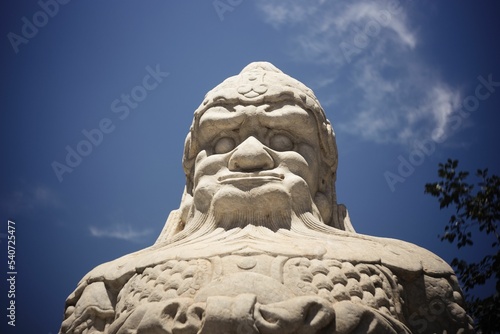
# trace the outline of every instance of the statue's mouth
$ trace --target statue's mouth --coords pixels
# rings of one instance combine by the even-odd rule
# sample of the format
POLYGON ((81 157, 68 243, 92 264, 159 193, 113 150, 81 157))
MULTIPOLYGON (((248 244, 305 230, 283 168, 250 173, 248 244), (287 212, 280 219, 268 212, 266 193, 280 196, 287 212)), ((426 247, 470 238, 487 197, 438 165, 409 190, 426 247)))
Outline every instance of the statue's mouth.
POLYGON ((245 173, 235 172, 221 176, 217 179, 221 184, 234 183, 241 183, 239 182, 248 183, 254 183, 256 182, 261 183, 265 183, 275 181, 281 181, 284 179, 284 175, 279 173, 269 172, 264 172, 249 172, 245 173))

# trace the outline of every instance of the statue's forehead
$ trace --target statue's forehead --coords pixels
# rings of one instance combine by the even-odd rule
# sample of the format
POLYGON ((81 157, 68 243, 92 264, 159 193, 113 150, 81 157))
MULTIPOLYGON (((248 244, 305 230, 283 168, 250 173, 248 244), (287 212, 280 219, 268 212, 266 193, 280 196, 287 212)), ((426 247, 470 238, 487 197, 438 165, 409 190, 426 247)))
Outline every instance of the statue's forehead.
POLYGON ((199 130, 204 134, 206 132, 213 133, 214 131, 238 129, 242 127, 251 127, 286 130, 293 133, 301 134, 307 136, 318 132, 315 118, 308 111, 297 105, 286 104, 277 106, 265 104, 257 106, 252 105, 218 106, 207 109, 200 118, 199 123, 199 130))

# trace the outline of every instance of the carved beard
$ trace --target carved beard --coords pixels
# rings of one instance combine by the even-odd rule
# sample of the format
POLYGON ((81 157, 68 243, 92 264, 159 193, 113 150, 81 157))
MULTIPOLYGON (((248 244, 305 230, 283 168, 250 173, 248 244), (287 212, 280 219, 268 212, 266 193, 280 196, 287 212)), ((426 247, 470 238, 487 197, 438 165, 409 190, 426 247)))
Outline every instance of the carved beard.
POLYGON ((184 229, 174 236, 171 241, 179 241, 187 237, 186 241, 196 239, 209 234, 216 230, 223 231, 231 231, 243 229, 251 231, 253 226, 255 231, 264 229, 269 232, 292 231, 303 233, 312 230, 324 232, 327 227, 323 222, 320 213, 311 196, 306 182, 296 182, 288 188, 283 188, 271 186, 266 188, 266 185, 243 192, 230 188, 222 189, 216 192, 212 197, 210 208, 204 212, 198 209, 195 199, 184 229))
POLYGON ((214 215, 216 225, 227 230, 234 228, 242 228, 248 225, 264 226, 276 232, 279 228, 290 229, 292 212, 294 210, 291 196, 280 188, 264 186, 244 192, 234 188, 224 188, 217 192, 213 198, 210 214, 214 215))
POLYGON ((287 224, 289 229, 281 228, 275 231, 271 230, 267 225, 256 225, 253 222, 245 226, 234 227, 226 229, 218 225, 215 215, 211 212, 205 214, 197 211, 187 224, 184 229, 176 234, 166 242, 174 246, 203 243, 204 247, 209 247, 210 244, 217 245, 226 244, 243 238, 247 238, 257 241, 262 241, 271 248, 281 241, 289 242, 303 239, 308 237, 317 240, 317 238, 324 238, 326 234, 334 234, 340 231, 324 224, 318 217, 309 211, 297 216, 293 211, 287 224))

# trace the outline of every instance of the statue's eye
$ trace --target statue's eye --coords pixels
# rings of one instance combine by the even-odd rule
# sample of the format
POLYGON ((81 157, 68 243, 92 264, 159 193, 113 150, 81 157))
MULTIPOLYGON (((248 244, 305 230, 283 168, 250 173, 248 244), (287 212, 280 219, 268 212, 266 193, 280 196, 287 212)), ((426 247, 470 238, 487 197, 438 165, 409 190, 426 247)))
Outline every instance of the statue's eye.
POLYGON ((223 154, 229 152, 235 148, 235 142, 233 138, 228 137, 224 137, 219 139, 216 143, 214 147, 214 152, 217 154, 223 154))
POLYGON ((273 136, 272 136, 270 140, 270 148, 277 151, 288 151, 293 150, 294 146, 294 144, 292 140, 287 136, 283 134, 277 134, 273 136))

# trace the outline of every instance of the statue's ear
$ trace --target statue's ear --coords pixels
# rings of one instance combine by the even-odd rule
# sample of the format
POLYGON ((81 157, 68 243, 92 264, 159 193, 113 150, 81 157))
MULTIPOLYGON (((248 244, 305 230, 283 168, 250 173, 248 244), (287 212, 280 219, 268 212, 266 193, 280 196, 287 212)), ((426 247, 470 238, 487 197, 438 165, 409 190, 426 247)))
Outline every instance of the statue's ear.
POLYGON ((346 206, 342 204, 336 204, 337 208, 336 213, 338 228, 348 232, 352 232, 355 233, 354 227, 352 225, 346 206))
POLYGON ((328 175, 328 169, 320 171, 320 175, 324 175, 320 179, 318 185, 318 190, 314 197, 314 202, 320 213, 322 219, 325 224, 333 227, 337 228, 336 209, 336 202, 334 186, 334 180, 335 174, 328 175))
POLYGON ((197 157, 193 154, 197 151, 196 142, 197 141, 193 141, 191 134, 192 128, 187 135, 185 140, 183 156, 182 162, 185 175, 186 175, 186 184, 185 193, 191 193, 193 185, 192 180, 193 175, 192 174, 194 166, 195 157, 197 157))
POLYGON ((180 215, 180 221, 182 225, 182 229, 179 230, 179 232, 183 229, 188 220, 188 217, 191 211, 193 204, 193 197, 189 192, 188 194, 187 186, 185 186, 179 209, 180 215))
POLYGON ((332 216, 332 203, 324 193, 320 191, 319 191, 315 193, 314 202, 319 211, 319 212, 324 223, 331 226, 332 216))
POLYGON ((167 242, 175 235, 183 230, 185 226, 192 204, 192 196, 187 193, 185 188, 181 202, 180 208, 176 210, 172 210, 169 215, 162 231, 157 239, 155 243, 156 244, 167 242))

